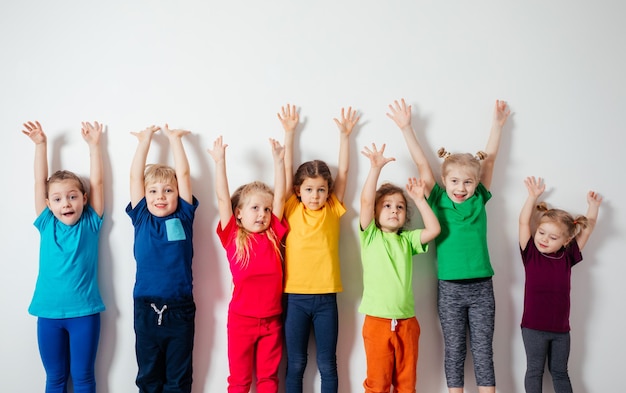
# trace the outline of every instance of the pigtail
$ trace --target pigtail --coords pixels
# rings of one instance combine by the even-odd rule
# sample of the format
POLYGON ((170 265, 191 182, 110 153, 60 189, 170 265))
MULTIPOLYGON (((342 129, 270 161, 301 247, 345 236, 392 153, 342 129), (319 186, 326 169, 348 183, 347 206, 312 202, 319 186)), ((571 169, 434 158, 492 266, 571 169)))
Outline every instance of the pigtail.
POLYGON ((437 152, 438 157, 444 159, 444 160, 448 158, 451 154, 450 152, 446 151, 444 147, 441 147, 437 152))
POLYGON ((486 159, 488 155, 486 152, 482 151, 478 151, 475 157, 480 161, 482 161, 486 159))
POLYGON ((575 218, 569 213, 563 210, 555 208, 549 208, 545 202, 542 202, 536 205, 536 209, 538 213, 538 222, 557 222, 563 225, 566 231, 565 235, 570 239, 573 239, 581 233, 581 231, 589 226, 589 221, 587 217, 580 215, 575 218))

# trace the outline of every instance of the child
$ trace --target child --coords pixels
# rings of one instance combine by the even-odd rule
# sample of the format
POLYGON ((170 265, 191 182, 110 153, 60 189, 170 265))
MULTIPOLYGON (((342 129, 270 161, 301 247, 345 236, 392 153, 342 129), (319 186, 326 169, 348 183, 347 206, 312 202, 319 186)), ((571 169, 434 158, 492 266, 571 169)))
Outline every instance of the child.
POLYGON ((487 243, 487 226, 485 204, 491 197, 490 189, 495 160, 497 155, 503 127, 510 113, 504 101, 496 101, 492 126, 485 152, 476 157, 469 154, 449 154, 440 148, 439 155, 445 158, 442 168, 442 187, 437 184, 431 168, 417 139, 411 124, 411 108, 402 99, 401 104, 396 101, 389 108, 391 113, 386 113, 402 131, 411 155, 425 184, 425 195, 441 225, 441 233, 436 239, 438 262, 438 307, 445 345, 445 371, 449 393, 462 393, 464 384, 464 366, 466 354, 466 337, 468 332, 479 393, 495 393, 495 379, 492 348, 495 317, 495 303, 492 279, 493 271, 489 257, 487 243))
POLYGON ((393 384, 393 392, 415 392, 420 327, 415 315, 412 285, 412 256, 427 251, 429 242, 439 234, 440 227, 436 217, 427 203, 424 194, 424 181, 411 178, 405 188, 421 214, 425 229, 403 230, 408 219, 407 200, 401 188, 387 183, 376 190, 376 186, 382 167, 395 159, 383 157, 385 144, 379 152, 373 143, 371 149, 367 148, 361 153, 370 159, 371 167, 361 195, 360 232, 364 290, 359 312, 366 314, 363 326, 363 336, 367 362, 367 377, 363 383, 366 393, 389 392, 393 384))
POLYGON ((29 313, 37 317, 37 334, 40 354, 46 373, 46 392, 66 392, 70 374, 75 393, 95 393, 96 386, 94 369, 100 331, 100 314, 105 308, 99 292, 98 281, 98 242, 104 208, 103 169, 100 141, 102 124, 82 122, 82 136, 89 146, 90 162, 89 195, 78 175, 68 171, 57 171, 48 178, 47 137, 38 121, 25 123, 23 132, 35 143, 35 209, 38 216, 34 224, 40 232, 40 260, 38 277, 29 313))
POLYGON ((521 211, 519 219, 519 244, 526 275, 524 303, 524 310, 521 325, 522 333, 527 359, 527 368, 525 378, 525 390, 529 393, 540 393, 542 389, 542 378, 547 357, 548 367, 553 379, 555 393, 572 392, 567 366, 570 349, 570 327, 569 322, 570 306, 571 268, 582 260, 581 251, 586 244, 595 226, 602 197, 591 190, 587 195, 588 210, 586 216, 573 217, 568 213, 559 209, 547 209, 545 203, 537 204, 537 199, 545 191, 545 185, 541 178, 528 177, 525 181, 528 192, 528 197, 521 211), (535 205, 539 214, 536 232, 531 236, 531 219, 535 205))
POLYGON ((305 162, 293 174, 293 156, 295 132, 299 119, 295 106, 287 105, 278 116, 285 131, 286 202, 284 211, 291 230, 286 238, 285 277, 286 308, 285 313, 285 339, 287 354, 286 393, 302 393, 302 381, 307 362, 307 351, 311 325, 314 331, 317 353, 317 363, 321 378, 321 392, 326 393, 336 393, 338 389, 336 354, 338 330, 338 314, 336 294, 342 291, 339 256, 339 243, 340 219, 346 211, 343 204, 349 163, 349 137, 360 116, 349 107, 346 113, 341 109, 341 120, 334 119, 340 131, 340 139, 338 172, 334 184, 330 170, 325 162, 317 160, 305 162))
POLYGON ((282 287, 283 283, 282 260, 282 240, 288 229, 286 221, 283 216, 285 180, 284 150, 276 140, 270 140, 274 159, 275 192, 262 182, 255 182, 239 187, 231 197, 229 191, 226 172, 225 151, 227 145, 223 144, 221 135, 214 143, 213 150, 209 150, 216 164, 216 190, 220 220, 216 230, 229 259, 234 287, 228 313, 228 351, 230 375, 228 379, 230 393, 248 393, 250 389, 254 367, 257 375, 256 391, 260 393, 276 393, 278 389, 278 370, 282 355, 282 287))
POLYGON ((139 141, 131 166, 130 177, 130 188, 131 200, 126 209, 135 229, 134 255, 137 263, 136 280, 133 293, 134 301, 134 325, 136 337, 136 353, 138 368, 136 383, 142 393, 169 391, 190 393, 192 383, 192 352, 194 341, 195 319, 195 305, 192 291, 193 223, 198 203, 192 192, 189 166, 181 138, 191 132, 183 130, 169 130, 167 123, 163 129, 169 140, 176 169, 160 164, 145 165, 153 134, 162 128, 153 125, 140 132, 131 132, 139 141))

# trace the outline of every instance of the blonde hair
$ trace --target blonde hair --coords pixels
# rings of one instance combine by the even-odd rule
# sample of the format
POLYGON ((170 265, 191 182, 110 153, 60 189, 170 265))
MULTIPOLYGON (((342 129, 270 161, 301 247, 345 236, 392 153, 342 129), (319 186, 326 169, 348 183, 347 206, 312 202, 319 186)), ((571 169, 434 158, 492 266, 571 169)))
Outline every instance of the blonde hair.
POLYGON ((174 169, 166 165, 160 164, 150 164, 146 165, 144 173, 144 187, 156 183, 169 183, 177 186, 177 180, 176 173, 174 169))
POLYGON ((480 161, 484 160, 488 155, 482 151, 477 152, 475 156, 468 153, 453 153, 448 152, 442 147, 437 152, 438 156, 444 160, 442 166, 442 176, 445 177, 448 173, 450 166, 459 166, 471 171, 474 172, 476 179, 480 179, 481 173, 481 165, 480 161))
POLYGON ((562 225, 565 229, 564 235, 568 238, 568 242, 575 237, 584 229, 588 227, 589 221, 586 216, 580 215, 574 218, 570 213, 560 209, 549 209, 544 201, 535 206, 538 213, 537 221, 538 225, 545 222, 557 223, 562 225))
MULTIPOLYGON (((231 197, 231 204, 233 213, 235 217, 238 228, 235 241, 236 250, 235 255, 237 261, 245 270, 249 263, 253 237, 251 233, 244 228, 240 221, 236 216, 237 209, 241 210, 243 206, 253 194, 257 193, 266 195, 273 199, 274 194, 271 188, 264 183, 256 181, 241 186, 235 190, 231 197)), ((266 231, 267 237, 272 244, 277 255, 282 259, 281 245, 280 240, 270 224, 266 231)))

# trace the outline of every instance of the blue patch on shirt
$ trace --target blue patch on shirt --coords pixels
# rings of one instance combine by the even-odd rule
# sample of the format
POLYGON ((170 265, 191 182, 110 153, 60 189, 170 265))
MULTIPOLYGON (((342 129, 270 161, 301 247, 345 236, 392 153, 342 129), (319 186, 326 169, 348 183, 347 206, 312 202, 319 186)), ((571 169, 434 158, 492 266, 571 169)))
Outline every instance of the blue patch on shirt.
POLYGON ((178 241, 185 240, 186 236, 181 220, 178 218, 173 218, 165 221, 167 233, 167 237, 168 241, 178 241))

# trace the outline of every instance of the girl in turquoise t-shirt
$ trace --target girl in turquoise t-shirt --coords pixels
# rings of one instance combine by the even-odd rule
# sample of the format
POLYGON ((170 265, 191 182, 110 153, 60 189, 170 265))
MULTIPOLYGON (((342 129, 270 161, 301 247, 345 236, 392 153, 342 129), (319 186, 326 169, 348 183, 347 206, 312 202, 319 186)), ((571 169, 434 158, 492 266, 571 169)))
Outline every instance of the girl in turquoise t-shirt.
POLYGON ((411 155, 425 184, 425 193, 431 206, 441 225, 441 233, 436 239, 438 266, 438 310, 444 338, 445 352, 445 372, 449 393, 462 393, 464 384, 464 366, 466 354, 466 338, 469 334, 477 385, 480 393, 495 393, 495 379, 492 347, 495 318, 495 303, 492 280, 493 270, 490 263, 487 245, 487 228, 485 204, 491 198, 490 187, 503 127, 510 113, 505 101, 496 101, 494 110, 492 127, 485 151, 475 156, 468 153, 451 155, 441 148, 438 153, 444 160, 442 167, 442 186, 438 185, 428 161, 417 139, 411 123, 411 107, 403 100, 392 103, 387 114, 402 131, 411 155))
POLYGON ((425 229, 405 230, 404 226, 408 219, 407 200, 402 188, 386 183, 376 190, 377 181, 383 166, 396 159, 383 157, 385 144, 379 151, 373 143, 371 149, 365 147, 362 154, 370 159, 371 167, 361 194, 360 229, 361 253, 364 291, 359 311, 366 314, 363 326, 363 335, 367 364, 367 377, 363 384, 366 392, 389 392, 392 384, 395 392, 415 392, 420 327, 415 315, 412 282, 412 255, 428 251, 427 244, 439 234, 440 226, 436 217, 425 199, 423 181, 410 177, 405 189, 414 202, 422 217, 425 229))
POLYGON ((89 196, 79 176, 69 171, 57 171, 48 178, 47 139, 39 122, 26 122, 23 131, 35 144, 35 208, 38 216, 35 223, 41 235, 39 274, 29 313, 38 317, 37 332, 40 355, 46 372, 46 392, 67 391, 68 378, 71 374, 75 393, 96 392, 94 368, 100 330, 100 313, 105 308, 98 289, 98 236, 101 225, 104 206, 103 179, 103 169, 100 141, 103 126, 98 123, 82 123, 82 136, 89 146, 90 158, 89 196))

